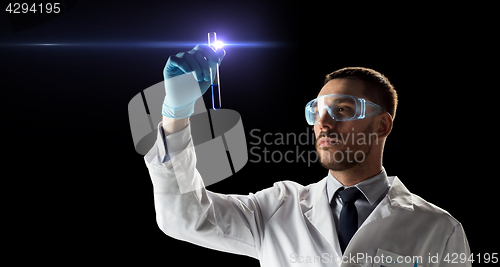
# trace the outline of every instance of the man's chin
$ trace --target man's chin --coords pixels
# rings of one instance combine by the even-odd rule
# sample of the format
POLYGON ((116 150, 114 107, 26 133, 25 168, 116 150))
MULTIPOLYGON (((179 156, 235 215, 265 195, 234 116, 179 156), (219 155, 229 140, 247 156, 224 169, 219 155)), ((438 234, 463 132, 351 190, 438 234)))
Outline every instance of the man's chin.
POLYGON ((317 149, 317 152, 320 158, 321 162, 342 162, 345 157, 346 153, 347 153, 346 150, 336 146, 337 147, 324 147, 317 149))
POLYGON ((348 170, 364 162, 366 154, 360 150, 358 153, 362 153, 364 157, 358 158, 360 159, 354 157, 353 153, 348 153, 352 150, 345 150, 340 147, 328 147, 327 149, 323 148, 319 148, 317 151, 319 156, 319 161, 322 166, 327 169, 335 171, 343 171, 348 170))
POLYGON ((359 163, 354 161, 355 162, 349 162, 345 161, 341 162, 328 162, 320 161, 320 164, 325 168, 329 170, 338 171, 343 171, 348 170, 358 165, 359 165, 359 163))

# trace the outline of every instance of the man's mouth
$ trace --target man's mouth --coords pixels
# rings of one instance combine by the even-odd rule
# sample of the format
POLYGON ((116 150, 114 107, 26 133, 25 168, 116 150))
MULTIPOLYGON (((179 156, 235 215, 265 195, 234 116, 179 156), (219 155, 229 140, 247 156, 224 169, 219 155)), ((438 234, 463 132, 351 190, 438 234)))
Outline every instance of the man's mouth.
POLYGON ((338 145, 340 144, 338 140, 333 138, 324 137, 319 140, 319 147, 325 147, 338 145))

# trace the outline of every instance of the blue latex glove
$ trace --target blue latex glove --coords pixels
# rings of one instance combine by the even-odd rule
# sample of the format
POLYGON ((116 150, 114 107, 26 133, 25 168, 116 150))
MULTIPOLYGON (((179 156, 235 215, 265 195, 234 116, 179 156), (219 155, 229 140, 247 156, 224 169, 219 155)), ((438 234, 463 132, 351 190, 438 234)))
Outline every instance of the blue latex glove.
POLYGON ((178 119, 190 117, 193 114, 195 101, 200 97, 208 90, 215 75, 215 67, 217 63, 220 64, 225 55, 225 51, 222 49, 215 50, 208 46, 199 44, 191 50, 186 52, 182 52, 170 57, 167 62, 163 72, 165 80, 165 84, 166 96, 163 104, 162 113, 166 117, 178 119), (214 69, 213 73, 210 69, 214 69))

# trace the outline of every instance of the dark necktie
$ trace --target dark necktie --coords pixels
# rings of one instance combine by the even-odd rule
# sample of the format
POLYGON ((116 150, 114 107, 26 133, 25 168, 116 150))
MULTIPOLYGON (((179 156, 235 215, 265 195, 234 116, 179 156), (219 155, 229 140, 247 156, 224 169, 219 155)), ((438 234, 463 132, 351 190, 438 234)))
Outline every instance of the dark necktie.
POLYGON ((341 211, 339 220, 338 233, 339 241, 341 248, 343 254, 351 239, 357 230, 358 228, 358 219, 357 210, 354 203, 362 194, 356 187, 352 187, 344 190, 338 191, 338 193, 342 200, 343 204, 341 211))

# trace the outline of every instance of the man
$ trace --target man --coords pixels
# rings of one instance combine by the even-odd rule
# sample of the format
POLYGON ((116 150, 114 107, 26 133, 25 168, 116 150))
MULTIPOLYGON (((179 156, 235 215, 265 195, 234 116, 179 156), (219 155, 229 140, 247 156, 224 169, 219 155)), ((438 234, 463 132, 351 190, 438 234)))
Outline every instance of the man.
POLYGON ((363 68, 345 68, 329 74, 318 96, 306 105, 306 121, 314 127, 317 150, 321 165, 329 170, 327 177, 307 186, 288 181, 278 182, 272 187, 247 196, 218 194, 205 189, 200 174, 195 170, 196 158, 190 132, 189 117, 193 112, 194 102, 207 90, 211 77, 210 67, 223 60, 224 50, 215 51, 206 46, 200 45, 190 51, 170 57, 164 70, 166 97, 163 107, 163 120, 160 124, 157 143, 145 157, 153 183, 158 226, 169 236, 213 249, 259 258, 262 266, 404 266, 470 266, 470 262, 453 260, 454 255, 468 259, 470 253, 467 240, 461 224, 445 211, 410 193, 397 177, 388 177, 382 165, 382 159, 385 141, 391 131, 397 107, 397 94, 388 79, 374 70, 363 68))

